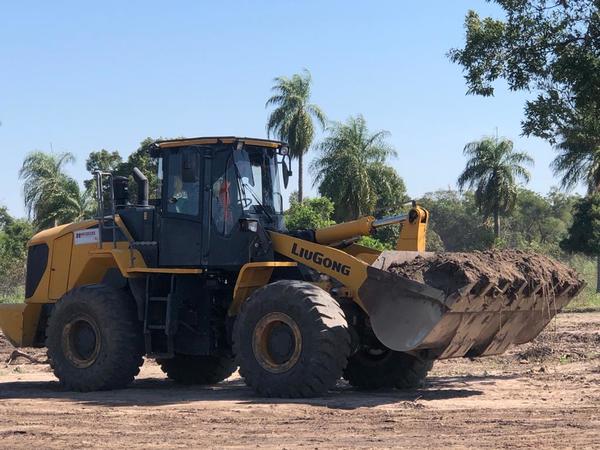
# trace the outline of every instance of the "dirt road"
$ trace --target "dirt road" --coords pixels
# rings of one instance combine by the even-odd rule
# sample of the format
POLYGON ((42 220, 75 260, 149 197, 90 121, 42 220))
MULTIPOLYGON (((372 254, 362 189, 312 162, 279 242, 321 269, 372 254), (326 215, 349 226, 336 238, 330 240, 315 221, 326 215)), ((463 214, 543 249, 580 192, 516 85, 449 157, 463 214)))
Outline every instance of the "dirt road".
MULTIPOLYGON (((600 313, 561 314, 535 342, 515 349, 503 356, 470 361, 464 360, 437 362, 424 389, 409 391, 357 392, 342 382, 326 397, 308 400, 268 400, 256 398, 236 375, 213 388, 180 387, 165 379, 156 364, 148 360, 135 384, 128 390, 84 394, 63 392, 46 364, 32 364, 21 358, 10 364, 3 363, 12 350, 0 334, 0 448, 26 447, 57 448, 86 447, 133 447, 304 448, 354 447, 371 448, 408 447, 566 447, 600 447, 600 313)), ((32 354, 44 360, 44 352, 31 350, 32 354)))

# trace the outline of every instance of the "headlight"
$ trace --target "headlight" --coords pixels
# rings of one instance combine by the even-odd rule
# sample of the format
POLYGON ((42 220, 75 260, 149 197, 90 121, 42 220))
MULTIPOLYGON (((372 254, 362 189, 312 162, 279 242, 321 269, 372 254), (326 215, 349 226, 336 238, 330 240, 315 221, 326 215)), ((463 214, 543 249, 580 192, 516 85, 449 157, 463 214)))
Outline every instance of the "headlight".
POLYGON ((246 219, 242 219, 240 222, 240 226, 242 231, 247 231, 256 233, 258 230, 258 221, 256 220, 246 219))

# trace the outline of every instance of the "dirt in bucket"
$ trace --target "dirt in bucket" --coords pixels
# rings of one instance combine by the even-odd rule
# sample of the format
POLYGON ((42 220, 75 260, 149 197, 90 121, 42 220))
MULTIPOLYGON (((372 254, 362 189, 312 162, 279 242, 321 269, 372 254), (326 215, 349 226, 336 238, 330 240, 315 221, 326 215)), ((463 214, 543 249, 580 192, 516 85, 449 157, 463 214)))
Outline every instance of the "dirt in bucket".
POLYGON ((450 252, 418 257, 410 261, 391 265, 387 270, 393 273, 428 285, 441 290, 449 295, 469 285, 474 284, 471 292, 483 291, 492 285, 503 291, 509 298, 525 291, 526 295, 537 290, 544 296, 556 294, 563 292, 575 293, 585 284, 578 273, 566 265, 544 255, 512 249, 468 252, 450 252))

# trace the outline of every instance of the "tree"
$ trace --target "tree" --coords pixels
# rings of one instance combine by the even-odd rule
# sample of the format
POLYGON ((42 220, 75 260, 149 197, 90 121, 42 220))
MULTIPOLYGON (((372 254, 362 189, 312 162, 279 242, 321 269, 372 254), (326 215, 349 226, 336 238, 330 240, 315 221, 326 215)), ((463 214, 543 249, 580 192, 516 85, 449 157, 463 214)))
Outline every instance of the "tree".
POLYGON ((596 0, 562 0, 549 3, 545 0, 494 0, 506 12, 506 20, 497 20, 489 17, 482 19, 475 11, 469 11, 465 19, 466 39, 464 48, 450 50, 449 57, 463 67, 469 94, 489 96, 494 94, 494 81, 504 79, 511 90, 535 91, 538 95, 525 103, 525 118, 522 124, 524 134, 538 136, 554 144, 572 129, 588 128, 585 122, 592 118, 600 117, 600 38, 600 3, 596 0))
POLYGON ((64 172, 65 165, 74 161, 73 155, 69 153, 51 154, 36 151, 27 155, 20 170, 19 175, 24 182, 24 198, 26 209, 36 228, 41 229, 82 219, 91 215, 91 211, 89 207, 89 200, 85 192, 81 191, 77 182, 64 172))
MULTIPOLYGON (((559 153, 553 161, 552 165, 555 175, 561 176, 561 184, 563 188, 570 189, 582 181, 586 185, 588 197, 600 191, 600 119, 596 117, 587 117, 581 119, 580 123, 572 125, 570 129, 563 131, 563 137, 557 146, 559 153)), ((596 291, 600 293, 600 252, 596 255, 597 275, 597 282, 596 291)), ((571 231, 575 232, 581 227, 577 227, 571 231)), ((566 247, 575 248, 574 244, 566 247)), ((573 242, 568 240, 565 242, 573 242)))
POLYGON ((33 234, 33 228, 31 223, 25 220, 13 218, 8 212, 5 207, 0 207, 0 273, 2 273, 2 277, 0 277, 0 303, 7 300, 14 301, 18 296, 18 290, 24 285, 25 279, 26 244, 33 234))
MULTIPOLYGON (((158 168, 156 159, 150 156, 150 148, 156 139, 148 137, 142 141, 137 149, 129 155, 125 162, 117 150, 110 152, 104 149, 91 152, 86 162, 86 168, 90 174, 97 170, 107 172, 111 172, 115 175, 129 177, 129 188, 130 198, 133 199, 137 197, 137 185, 134 180, 132 174, 135 167, 139 168, 149 181, 149 188, 150 196, 153 197, 159 189, 158 168)), ((95 186, 95 178, 90 178, 84 182, 89 192, 94 192, 95 186)))
POLYGON ((458 186, 462 191, 466 186, 470 189, 475 188, 475 200, 478 207, 485 217, 493 216, 495 237, 499 238, 500 226, 500 215, 511 211, 515 204, 517 196, 517 181, 521 179, 528 183, 530 175, 524 165, 533 164, 533 160, 527 153, 514 151, 512 141, 505 139, 486 138, 467 144, 464 149, 464 154, 469 158, 465 168, 458 179, 458 186))
POLYGON ((410 200, 406 192, 406 187, 404 182, 393 167, 380 163, 374 163, 369 168, 370 175, 374 186, 376 200, 375 205, 373 210, 373 214, 378 217, 396 214, 400 212, 405 204, 410 200))
MULTIPOLYGON (((327 129, 328 135, 319 146, 320 155, 313 163, 311 168, 315 175, 315 184, 319 184, 319 194, 332 199, 335 205, 334 220, 339 221, 353 220, 363 215, 374 213, 379 201, 397 194, 399 199, 405 199, 404 184, 391 167, 385 165, 386 158, 397 153, 386 141, 388 131, 369 132, 364 118, 360 115, 349 119, 344 123, 334 123, 327 129)), ((385 210, 386 206, 381 203, 380 207, 385 210)), ((397 206, 395 200, 393 206, 397 206)))
POLYGON ((482 222, 473 193, 469 192, 462 193, 454 190, 441 190, 425 194, 418 202, 430 212, 430 220, 427 239, 428 249, 437 250, 443 248, 448 251, 464 251, 481 250, 489 248, 494 243, 494 236, 492 230, 482 222), (436 233, 441 241, 441 245, 434 237, 430 244, 432 232, 436 233))
POLYGON ((275 93, 266 102, 266 107, 275 106, 269 117, 266 128, 269 135, 273 134, 283 141, 288 142, 291 158, 298 158, 298 191, 299 201, 303 200, 303 157, 312 144, 315 134, 314 120, 324 128, 326 121, 325 114, 317 105, 310 103, 312 78, 309 71, 305 69, 303 74, 294 74, 291 78, 283 77, 278 77, 273 80, 275 84, 271 90, 275 93))
MULTIPOLYGON (((465 20, 466 40, 464 48, 450 50, 449 55, 451 60, 463 66, 469 93, 488 96, 494 93, 493 82, 504 78, 511 90, 537 91, 535 99, 526 102, 522 127, 524 134, 538 136, 557 146, 559 153, 553 165, 556 174, 561 176, 564 188, 585 182, 590 193, 599 188, 600 102, 600 4, 597 0, 563 0, 550 3, 544 0, 494 0, 505 10, 507 17, 505 21, 488 18, 482 19, 473 11, 469 11, 465 20)), ((600 253, 598 257, 598 289, 600 292, 600 253)))
MULTIPOLYGON (((560 244, 562 249, 569 252, 580 252, 590 256, 596 256, 600 255, 600 193, 594 193, 582 199, 577 202, 574 209, 573 222, 568 231, 568 236, 562 240, 560 244)), ((596 292, 600 292, 600 270, 597 270, 597 281, 596 292)))
POLYGON ((329 226, 335 223, 331 218, 334 208, 333 202, 325 197, 305 199, 302 203, 295 199, 291 199, 290 203, 290 207, 285 213, 285 221, 287 229, 291 231, 295 230, 316 229, 329 226))
POLYGON ((581 182, 585 183, 588 193, 599 192, 600 190, 600 116, 587 119, 583 125, 575 125, 571 128, 563 131, 563 137, 556 147, 559 153, 554 160, 552 165, 555 175, 560 176, 562 188, 571 189, 581 182))
POLYGON ((120 164, 116 170, 116 175, 129 176, 129 190, 131 198, 136 198, 137 194, 137 185, 134 181, 132 174, 135 167, 141 170, 144 175, 148 178, 149 184, 149 189, 150 197, 154 198, 159 188, 158 169, 157 159, 150 156, 150 149, 152 145, 157 139, 148 137, 142 141, 137 149, 128 156, 127 161, 120 164))
MULTIPOLYGON (((95 171, 110 172, 117 172, 123 162, 122 158, 118 151, 110 151, 103 149, 96 151, 92 151, 89 155, 86 161, 86 170, 92 175, 95 171)), ((84 185, 88 191, 95 189, 95 179, 93 178, 84 181, 84 185)))
POLYGON ((540 252, 558 257, 563 257, 559 242, 566 236, 568 228, 572 223, 571 209, 577 197, 565 195, 554 190, 545 196, 526 189, 519 189, 516 205, 512 212, 506 219, 506 224, 501 235, 502 240, 507 246, 540 252))

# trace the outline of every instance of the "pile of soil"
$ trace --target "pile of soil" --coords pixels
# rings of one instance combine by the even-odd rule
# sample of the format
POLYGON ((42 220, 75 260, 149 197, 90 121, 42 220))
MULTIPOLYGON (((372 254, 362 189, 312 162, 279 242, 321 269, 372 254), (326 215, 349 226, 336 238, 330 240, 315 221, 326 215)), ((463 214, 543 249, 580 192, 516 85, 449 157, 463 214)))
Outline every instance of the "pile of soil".
POLYGON ((472 294, 491 292, 490 287, 496 288, 510 298, 514 298, 520 295, 530 295, 537 292, 546 297, 563 293, 571 296, 576 294, 584 284, 577 272, 564 264, 543 255, 517 250, 501 250, 477 251, 469 253, 441 253, 428 256, 419 256, 410 261, 390 265, 388 271, 444 291, 448 296, 474 283, 474 286, 468 291, 472 294))

